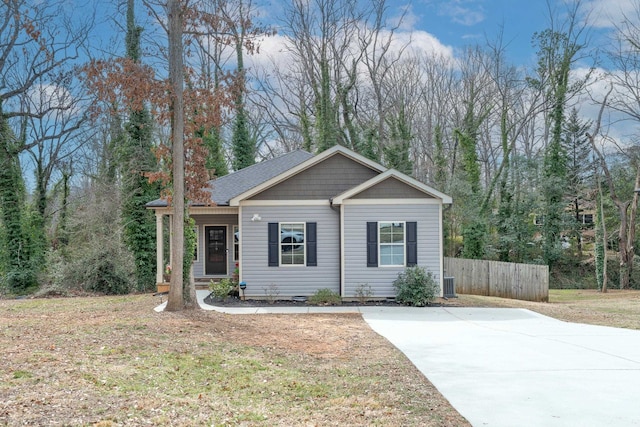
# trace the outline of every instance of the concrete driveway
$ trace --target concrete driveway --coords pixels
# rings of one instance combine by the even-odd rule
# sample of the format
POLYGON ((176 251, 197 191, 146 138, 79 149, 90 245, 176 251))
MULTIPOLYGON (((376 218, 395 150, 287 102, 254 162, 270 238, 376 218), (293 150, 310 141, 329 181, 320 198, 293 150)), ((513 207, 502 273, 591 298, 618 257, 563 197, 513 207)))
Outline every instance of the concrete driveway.
POLYGON ((640 426, 640 331, 563 322, 522 309, 454 308, 362 308, 361 312, 370 326, 400 349, 473 426, 561 426, 640 426))

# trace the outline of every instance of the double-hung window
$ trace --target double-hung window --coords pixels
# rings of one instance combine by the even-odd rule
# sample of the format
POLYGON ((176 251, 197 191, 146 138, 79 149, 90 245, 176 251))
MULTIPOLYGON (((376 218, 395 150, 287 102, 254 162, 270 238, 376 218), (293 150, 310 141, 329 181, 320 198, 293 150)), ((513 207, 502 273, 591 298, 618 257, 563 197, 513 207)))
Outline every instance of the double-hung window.
POLYGON ((305 223, 280 223, 280 265, 305 265, 305 223))
POLYGON ((417 265, 417 222, 403 221, 382 221, 378 222, 366 222, 366 255, 367 267, 396 267, 413 266, 417 265))
POLYGON ((379 244, 379 266, 405 266, 405 222, 378 222, 379 244))
POLYGON ((318 265, 317 242, 317 222, 283 222, 275 223, 268 223, 268 264, 270 267, 291 266, 300 266, 315 267, 318 265))

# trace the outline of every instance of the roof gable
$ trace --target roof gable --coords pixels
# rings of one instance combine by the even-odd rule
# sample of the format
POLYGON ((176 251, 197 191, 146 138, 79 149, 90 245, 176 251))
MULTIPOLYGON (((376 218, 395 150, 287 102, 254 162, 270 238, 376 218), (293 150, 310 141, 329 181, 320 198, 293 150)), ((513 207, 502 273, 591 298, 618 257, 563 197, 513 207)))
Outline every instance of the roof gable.
POLYGON ((336 155, 341 155, 353 161, 370 169, 375 173, 382 173, 385 169, 383 166, 364 157, 344 147, 337 145, 303 162, 279 175, 274 177, 251 189, 231 199, 229 203, 232 206, 238 206, 241 201, 251 198, 268 189, 273 187, 278 184, 283 182, 292 177, 315 166, 336 155))
POLYGON ((393 169, 390 169, 385 172, 367 181, 340 194, 332 199, 333 205, 341 205, 345 200, 355 198, 374 198, 375 187, 379 185, 376 198, 403 198, 403 194, 393 197, 384 197, 385 193, 390 196, 394 193, 388 193, 399 184, 411 187, 405 194, 409 198, 416 198, 415 190, 421 192, 425 198, 433 198, 438 199, 445 204, 451 204, 452 200, 450 196, 440 192, 427 185, 420 182, 404 174, 393 169))
POLYGON ((313 165, 249 198, 247 200, 323 200, 327 201, 334 196, 367 181, 380 173, 368 166, 358 162, 340 152, 336 153, 313 165))

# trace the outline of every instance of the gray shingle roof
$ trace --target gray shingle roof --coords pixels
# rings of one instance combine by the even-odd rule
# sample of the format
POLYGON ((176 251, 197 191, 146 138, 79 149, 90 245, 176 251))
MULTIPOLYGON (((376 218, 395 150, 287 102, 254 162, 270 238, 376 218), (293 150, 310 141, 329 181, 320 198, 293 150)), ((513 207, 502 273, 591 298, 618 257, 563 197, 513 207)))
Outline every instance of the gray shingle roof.
MULTIPOLYGON (((216 179, 209 181, 213 187, 210 191, 212 195, 212 199, 216 205, 228 205, 231 199, 273 178, 313 157, 313 155, 303 150, 296 150, 275 158, 264 161, 216 179)), ((151 202, 147 203, 146 207, 163 207, 167 206, 166 200, 158 199, 151 202)))

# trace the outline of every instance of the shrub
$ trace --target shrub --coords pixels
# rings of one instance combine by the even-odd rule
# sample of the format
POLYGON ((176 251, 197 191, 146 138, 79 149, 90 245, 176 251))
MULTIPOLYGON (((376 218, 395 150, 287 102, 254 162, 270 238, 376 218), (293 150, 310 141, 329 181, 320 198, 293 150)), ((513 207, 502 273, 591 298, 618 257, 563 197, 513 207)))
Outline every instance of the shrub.
POLYGON ((361 283, 356 287, 355 292, 355 296, 361 304, 363 304, 367 302, 374 294, 374 292, 372 288, 369 284, 363 283, 361 283))
POLYGON ((234 284, 229 278, 224 278, 217 282, 211 281, 209 285, 209 288, 212 294, 216 298, 221 298, 221 299, 225 298, 232 292, 234 288, 234 284))
POLYGON ((439 291, 439 286, 436 281, 431 272, 427 272, 422 267, 406 267, 405 271, 398 274, 398 278, 392 283, 396 291, 396 300, 402 304, 421 307, 427 305, 434 300, 439 291))
POLYGON ((280 292, 278 287, 275 283, 271 283, 268 287, 263 287, 263 288, 267 301, 272 304, 274 303, 280 292))
POLYGON ((117 242, 104 240, 101 247, 97 242, 92 242, 81 250, 76 252, 72 262, 63 264, 59 266, 61 270, 54 276, 49 279, 54 279, 53 283, 58 284, 64 288, 77 288, 92 292, 108 294, 125 294, 130 292, 134 285, 134 269, 133 260, 129 252, 117 242))
POLYGON ((334 292, 327 288, 323 288, 316 291, 309 299, 309 303, 315 305, 340 305, 342 302, 340 295, 334 292))

